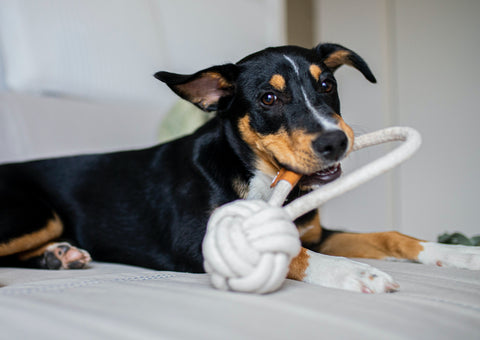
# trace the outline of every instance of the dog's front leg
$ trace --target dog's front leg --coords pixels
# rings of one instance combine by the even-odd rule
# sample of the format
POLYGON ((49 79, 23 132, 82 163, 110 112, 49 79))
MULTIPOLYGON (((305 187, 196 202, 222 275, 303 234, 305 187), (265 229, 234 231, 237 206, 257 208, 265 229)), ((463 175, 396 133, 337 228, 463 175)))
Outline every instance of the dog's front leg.
POLYGON ((442 267, 451 267, 474 270, 480 270, 480 247, 457 245, 449 245, 432 242, 419 242, 423 248, 418 255, 417 261, 424 264, 435 265, 442 267))
POLYGON ((288 278, 319 285, 327 287, 343 289, 357 292, 370 293, 392 292, 398 289, 399 285, 393 280, 391 276, 369 265, 351 260, 345 258, 320 254, 303 248, 298 256, 291 261, 288 278))

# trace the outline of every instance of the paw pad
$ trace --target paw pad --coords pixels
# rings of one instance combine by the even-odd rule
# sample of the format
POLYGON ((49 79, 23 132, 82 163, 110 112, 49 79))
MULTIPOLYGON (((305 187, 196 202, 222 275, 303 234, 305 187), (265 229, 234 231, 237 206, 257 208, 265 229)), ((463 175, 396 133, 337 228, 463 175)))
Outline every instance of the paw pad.
POLYGON ((69 243, 63 242, 61 243, 55 243, 49 246, 46 250, 44 254, 43 264, 46 269, 81 269, 86 267, 86 266, 91 260, 89 253, 84 250, 71 246, 69 243))

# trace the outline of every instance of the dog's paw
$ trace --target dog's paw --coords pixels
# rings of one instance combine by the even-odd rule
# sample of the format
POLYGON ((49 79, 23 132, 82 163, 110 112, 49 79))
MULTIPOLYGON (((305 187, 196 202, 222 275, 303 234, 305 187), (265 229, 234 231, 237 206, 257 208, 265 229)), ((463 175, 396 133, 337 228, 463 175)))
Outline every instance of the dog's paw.
POLYGON ((47 269, 81 269, 86 267, 91 260, 90 254, 86 251, 75 247, 65 242, 59 243, 54 243, 48 246, 45 251, 43 255, 42 266, 47 269))
POLYGON ((310 252, 309 264, 302 281, 327 287, 343 289, 351 291, 366 293, 376 293, 393 292, 399 289, 399 285, 395 282, 391 276, 369 265, 341 257, 328 256, 316 253, 310 252))
POLYGON ((480 247, 441 244, 433 242, 422 242, 421 244, 424 249, 418 254, 418 262, 425 264, 434 265, 442 267, 451 267, 475 270, 480 270, 480 247))

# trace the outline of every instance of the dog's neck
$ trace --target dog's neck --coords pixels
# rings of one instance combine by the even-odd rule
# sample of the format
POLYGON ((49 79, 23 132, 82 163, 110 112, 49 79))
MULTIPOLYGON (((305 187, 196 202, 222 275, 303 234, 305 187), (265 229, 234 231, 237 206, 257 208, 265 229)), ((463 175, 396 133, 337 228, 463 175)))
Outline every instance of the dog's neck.
POLYGON ((246 173, 251 174, 245 184, 246 189, 243 196, 239 198, 248 199, 256 199, 267 200, 270 198, 272 191, 270 186, 275 176, 275 171, 259 164, 255 154, 240 136, 240 133, 233 122, 229 120, 223 123, 226 138, 229 145, 245 167, 246 173))

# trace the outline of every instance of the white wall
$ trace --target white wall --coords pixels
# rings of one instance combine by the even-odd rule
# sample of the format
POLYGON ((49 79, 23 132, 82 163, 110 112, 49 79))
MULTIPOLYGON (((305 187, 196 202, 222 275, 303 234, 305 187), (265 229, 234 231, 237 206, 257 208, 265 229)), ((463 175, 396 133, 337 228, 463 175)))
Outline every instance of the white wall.
MULTIPOLYGON (((409 125, 420 130, 424 138, 424 146, 418 154, 399 169, 329 203, 322 212, 324 224, 363 232, 394 229, 431 239, 445 230, 459 230, 469 234, 479 233, 476 210, 480 181, 476 178, 480 170, 479 142, 476 131, 480 118, 476 103, 480 92, 480 70, 477 65, 480 48, 480 0, 316 0, 317 40, 339 42, 355 50, 369 62, 378 80, 378 85, 369 84, 355 69, 343 68, 336 73, 340 84, 343 115, 356 131, 361 133, 396 124, 409 125)), ((134 66, 148 78, 148 83, 130 81, 129 95, 140 94, 142 101, 146 93, 153 102, 173 103, 177 98, 152 78, 151 73, 161 69, 188 73, 213 64, 235 61, 252 51, 271 45, 278 45, 285 41, 283 0, 145 0, 132 2, 113 0, 111 9, 102 1, 103 6, 95 7, 94 0, 79 0, 75 2, 3 0, 0 7, 4 9, 11 5, 26 11, 24 24, 39 24, 38 32, 34 26, 20 32, 0 32, 14 38, 13 44, 20 43, 21 38, 34 38, 37 33, 60 52, 79 41, 65 36, 66 31, 57 29, 52 21, 56 18, 70 30, 83 25, 68 21, 81 18, 80 13, 60 7, 73 4, 96 8, 96 24, 108 34, 108 23, 97 18, 102 15, 125 16, 128 26, 115 19, 115 47, 120 47, 121 29, 129 30, 123 38, 135 39, 134 32, 144 32, 147 26, 154 30, 148 41, 155 41, 158 33, 158 46, 149 46, 128 55, 136 62, 129 62, 129 74, 135 74, 134 66), (123 4, 149 10, 146 16, 120 9, 123 4), (149 18, 141 28, 142 20, 133 24, 131 18, 149 18), (45 11, 39 11, 28 6, 45 6, 45 11), (151 55, 153 49, 158 56, 158 63, 151 55), (60 16, 48 11, 61 11, 60 16)), ((92 150, 116 149, 154 142, 162 112, 157 117, 152 110, 137 116, 135 110, 124 107, 121 114, 106 111, 102 108, 78 104, 70 111, 62 101, 54 106, 62 110, 52 111, 51 99, 26 102, 24 106, 15 105, 16 97, 4 97, 0 109, 0 161, 92 150), (74 112, 87 112, 86 116, 76 120, 74 112), (33 124, 21 123, 34 114, 33 124), (99 119, 91 120, 86 117, 100 117, 100 111, 105 111, 99 119)), ((92 50, 87 55, 91 63, 109 61, 94 68, 81 69, 78 75, 87 90, 91 90, 88 80, 96 81, 104 71, 111 87, 123 80, 120 73, 124 64, 115 64, 115 58, 106 58, 110 45, 107 40, 103 49, 92 50)), ((382 147, 353 155, 344 167, 348 170, 383 152, 382 147)), ((56 70, 55 76, 72 82, 72 69, 62 63, 66 74, 56 70)), ((31 59, 32 63, 46 60, 48 68, 56 65, 49 59, 31 59)), ((30 78, 40 84, 51 80, 43 78, 30 78)), ((86 26, 93 18, 84 12, 86 26)), ((57 87, 68 95, 70 87, 57 87)), ((41 46, 32 52, 44 55, 41 46)), ((75 68, 75 53, 69 53, 75 68)), ((121 105, 126 96, 116 96, 121 105)), ((37 64, 36 73, 46 69, 37 64)), ((20 67, 21 75, 27 76, 25 68, 20 67)), ((3 80, 7 70, 0 68, 3 80)), ((134 41, 127 48, 141 44, 134 41)), ((84 44, 92 43, 87 35, 84 44)), ((16 18, 3 11, 10 20, 16 18)), ((3 20, 0 24, 3 28, 8 22, 3 20)), ((73 93, 78 100, 82 93, 73 93)))
POLYGON ((279 45, 285 42, 284 0, 101 0, 44 0, 40 1, 22 0, 1 0, 0 8, 0 89, 11 93, 0 93, 0 163, 43 157, 124 149, 154 144, 158 141, 159 126, 164 115, 179 99, 168 87, 152 77, 155 72, 162 70, 188 74, 213 65, 237 61, 246 55, 270 45, 279 45))
MULTIPOLYGON (((318 40, 339 42, 356 51, 367 60, 378 80, 378 85, 371 86, 353 69, 338 70, 344 118, 360 133, 391 125, 405 125, 414 127, 422 133, 424 141, 422 148, 413 158, 392 173, 383 176, 346 195, 326 204, 322 212, 324 225, 339 226, 358 231, 398 229, 403 232, 432 240, 445 231, 460 231, 469 235, 480 234, 478 223, 476 194, 480 191, 480 181, 476 178, 480 172, 480 157, 477 127, 480 123, 480 113, 477 102, 480 92, 480 70, 477 65, 480 52, 479 38, 480 30, 480 2, 472 0, 317 0, 316 7, 318 40)), ((367 151, 365 155, 354 155, 349 167, 356 166, 379 151, 367 151)))

